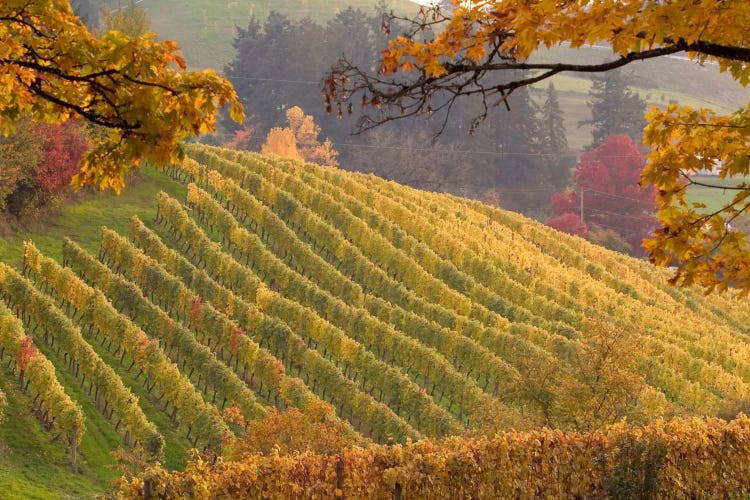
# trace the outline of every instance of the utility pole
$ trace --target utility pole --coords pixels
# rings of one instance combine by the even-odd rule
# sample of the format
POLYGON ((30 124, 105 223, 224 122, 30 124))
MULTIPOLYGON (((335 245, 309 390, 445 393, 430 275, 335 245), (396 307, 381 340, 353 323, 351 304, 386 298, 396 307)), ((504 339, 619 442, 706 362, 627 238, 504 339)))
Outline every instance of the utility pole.
POLYGON ((584 198, 583 196, 584 190, 582 186, 580 189, 580 219, 582 224, 584 221, 584 198))

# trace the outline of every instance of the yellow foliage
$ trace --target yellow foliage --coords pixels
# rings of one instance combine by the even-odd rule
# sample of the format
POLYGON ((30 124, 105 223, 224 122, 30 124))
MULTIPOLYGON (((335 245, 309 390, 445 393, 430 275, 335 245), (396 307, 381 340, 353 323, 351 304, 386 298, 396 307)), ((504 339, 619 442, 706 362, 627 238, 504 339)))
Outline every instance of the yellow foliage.
POLYGON ((0 3, 0 96, 0 131, 5 135, 15 132, 15 119, 22 114, 28 114, 36 121, 59 123, 77 115, 103 127, 107 132, 95 138, 93 146, 81 160, 81 172, 72 180, 75 186, 94 185, 119 191, 124 185, 124 175, 128 169, 145 161, 157 165, 175 163, 181 156, 180 141, 189 135, 197 135, 215 130, 215 114, 226 104, 233 119, 241 122, 243 115, 242 107, 229 81, 210 70, 189 73, 174 41, 158 41, 152 32, 131 36, 119 31, 109 31, 94 37, 74 14, 68 0, 10 0, 0 3))
POLYGON ((137 37, 148 33, 151 29, 151 24, 144 10, 138 6, 131 6, 127 7, 121 7, 110 11, 104 10, 100 15, 100 24, 104 27, 104 31, 119 31, 131 37, 137 37))
POLYGON ((625 419, 631 420, 635 417, 644 422, 660 417, 661 413, 643 415, 637 410, 664 411, 661 407, 651 404, 640 408, 638 404, 641 396, 647 387, 644 375, 639 372, 639 357, 649 355, 643 348, 643 341, 629 329, 609 325, 602 321, 592 321, 581 342, 576 343, 575 360, 569 368, 572 377, 560 377, 560 399, 557 404, 559 413, 557 426, 577 430, 592 430, 604 427, 625 419))
POLYGON ((305 115, 301 107, 295 106, 287 111, 286 116, 289 127, 283 128, 272 128, 262 148, 262 152, 325 165, 336 166, 338 153, 328 138, 322 143, 318 143, 318 137, 321 131, 320 127, 314 123, 312 115, 305 115))
POLYGON ((0 393, 0 423, 3 423, 5 419, 5 411, 7 404, 7 400, 5 395, 1 390, 0 393))
POLYGON ((354 434, 347 430, 344 423, 333 414, 325 403, 313 400, 304 411, 292 407, 280 412, 273 408, 265 418, 249 422, 244 436, 226 443, 223 449, 226 457, 236 459, 256 453, 289 455, 300 452, 335 453, 358 442, 354 434))
POLYGON ((27 116, 15 121, 16 134, 7 138, 0 137, 0 209, 5 209, 6 197, 17 189, 19 183, 30 180, 36 170, 42 156, 41 145, 34 131, 33 125, 27 116))
POLYGON ((210 464, 195 453, 185 472, 169 473, 159 466, 150 467, 137 477, 125 477, 120 480, 119 498, 143 498, 144 480, 166 498, 302 498, 391 498, 398 492, 405 498, 592 498, 615 497, 640 498, 689 498, 697 493, 707 498, 743 498, 750 494, 747 478, 750 473, 750 419, 742 415, 730 422, 716 419, 676 419, 668 422, 657 420, 644 427, 621 425, 590 433, 568 433, 546 429, 523 433, 512 431, 481 439, 450 438, 438 443, 425 440, 402 445, 344 449, 335 455, 251 455, 237 461, 220 461, 210 464))
POLYGON ((265 142, 262 147, 261 151, 265 154, 273 154, 298 160, 302 160, 302 157, 298 151, 294 134, 292 130, 288 128, 275 127, 270 130, 265 142))

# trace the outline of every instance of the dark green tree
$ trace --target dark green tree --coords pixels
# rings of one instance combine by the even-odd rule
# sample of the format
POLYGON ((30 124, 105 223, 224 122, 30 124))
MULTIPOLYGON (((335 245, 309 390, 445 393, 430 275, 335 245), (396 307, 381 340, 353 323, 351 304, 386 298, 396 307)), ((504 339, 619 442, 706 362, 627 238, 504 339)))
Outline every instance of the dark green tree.
MULTIPOLYGON (((326 59, 327 55, 321 48, 326 40, 323 27, 309 19, 296 22, 277 12, 271 12, 262 26, 255 18, 250 20, 246 28, 238 28, 233 43, 236 53, 235 57, 225 68, 225 74, 232 82, 248 113, 256 119, 260 127, 266 130, 285 124, 285 110, 299 104, 303 109, 320 109, 319 82, 322 76, 322 70, 333 62, 326 59)), ((231 130, 237 127, 227 117, 223 124, 231 130)))
POLYGON ((605 137, 611 135, 628 134, 636 143, 640 144, 646 122, 644 116, 646 109, 646 101, 628 88, 627 80, 620 69, 593 75, 593 84, 589 104, 592 114, 592 119, 580 123, 593 125, 592 135, 593 139, 592 147, 598 146, 605 137))
MULTIPOLYGON (((343 57, 363 67, 377 68, 380 47, 387 45, 387 40, 405 32, 398 20, 389 18, 387 5, 382 1, 372 14, 353 8, 344 9, 322 27, 311 20, 296 21, 274 12, 262 23, 252 19, 245 28, 238 29, 234 42, 236 58, 224 69, 263 138, 271 127, 285 126, 285 111, 295 105, 302 107, 322 129, 321 135, 330 138, 340 155, 339 161, 342 166, 378 173, 396 181, 427 189, 446 190, 462 195, 481 196, 488 190, 500 189, 503 206, 525 210, 531 207, 547 207, 550 195, 561 189, 568 177, 568 168, 560 169, 544 155, 544 131, 539 118, 539 108, 527 89, 519 89, 510 96, 511 115, 495 114, 471 137, 463 126, 483 104, 477 101, 464 108, 454 110, 461 118, 444 123, 437 119, 410 123, 397 121, 385 124, 380 132, 352 136, 352 122, 337 119, 337 108, 329 115, 320 101, 320 83, 326 69, 343 57), (556 180, 562 176, 562 185, 556 180)), ((431 34, 426 30, 415 36, 430 38, 431 34)), ((438 96, 433 102, 436 106, 447 96, 438 96)), ((356 115, 362 110, 355 104, 352 113, 356 115)), ((227 119, 225 123, 230 131, 234 129, 227 119)), ((258 143, 247 146, 258 148, 258 143)))
POLYGON ((547 175, 546 180, 550 189, 561 190, 567 185, 570 180, 572 170, 576 162, 576 155, 569 150, 567 140, 562 111, 560 107, 557 90, 551 82, 547 91, 546 98, 541 107, 540 125, 541 129, 541 147, 544 159, 543 163, 544 167, 540 167, 547 175))
POLYGON ((327 23, 325 33, 325 48, 329 55, 329 65, 336 62, 343 55, 359 64, 372 64, 376 63, 377 48, 373 42, 376 35, 376 27, 372 20, 377 16, 372 16, 359 9, 348 7, 340 12, 327 23))
POLYGON ((548 87, 546 99, 541 108, 541 123, 540 123, 542 138, 541 136, 542 147, 545 153, 549 155, 560 155, 568 152, 568 146, 565 127, 556 89, 551 82, 548 87))
POLYGON ((475 174, 475 182, 486 190, 493 189, 499 191, 502 207, 527 213, 548 197, 549 191, 540 193, 529 189, 544 189, 549 183, 550 172, 543 156, 542 133, 542 125, 539 119, 539 108, 530 95, 528 89, 522 88, 512 94, 508 101, 509 111, 505 113, 494 113, 489 115, 485 123, 475 131, 474 137, 479 139, 472 144, 466 144, 466 150, 485 151, 486 155, 472 156, 473 161, 479 168, 475 174))
MULTIPOLYGON (((351 8, 345 8, 323 26, 308 18, 297 21, 276 12, 271 12, 263 24, 256 19, 251 19, 246 27, 238 28, 233 43, 236 53, 234 58, 225 68, 225 75, 231 80, 249 115, 253 116, 259 128, 265 131, 277 126, 285 126, 285 111, 296 105, 312 115, 322 129, 322 135, 334 139, 351 141, 351 125, 338 120, 336 114, 328 115, 320 99, 320 83, 326 70, 343 56, 367 67, 374 67, 377 63, 379 46, 387 42, 387 34, 382 32, 383 12, 387 11, 385 4, 379 4, 377 12, 371 13, 351 8)), ((238 127, 227 118, 223 124, 231 131, 238 127)), ((402 32, 394 22, 391 27, 394 36, 402 32)))

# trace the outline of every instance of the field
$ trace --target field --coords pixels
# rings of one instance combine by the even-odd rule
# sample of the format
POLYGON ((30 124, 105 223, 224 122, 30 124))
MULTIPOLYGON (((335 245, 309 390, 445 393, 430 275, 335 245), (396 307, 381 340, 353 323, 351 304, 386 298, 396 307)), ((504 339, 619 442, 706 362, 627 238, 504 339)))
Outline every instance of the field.
POLYGON ((89 251, 95 251, 98 245, 101 226, 105 225, 117 231, 125 231, 132 216, 137 215, 145 220, 152 220, 156 212, 154 200, 159 190, 164 190, 177 196, 185 195, 184 186, 172 180, 166 175, 151 168, 143 168, 138 176, 128 183, 128 187, 119 197, 111 192, 101 192, 81 193, 51 212, 43 215, 38 222, 31 224, 23 230, 15 232, 12 236, 0 239, 0 261, 16 265, 21 263, 23 255, 22 242, 31 238, 41 250, 52 257, 62 260, 62 249, 60 243, 66 236, 78 242, 89 251))
MULTIPOLYGON (((655 86, 656 82, 647 82, 639 78, 639 73, 646 71, 634 67, 633 71, 626 71, 632 78, 630 89, 646 100, 648 107, 653 106, 662 107, 671 102, 675 102, 695 108, 710 108, 719 113, 730 113, 734 104, 738 107, 742 105, 741 97, 734 91, 737 84, 707 70, 700 69, 688 62, 680 60, 666 60, 662 71, 673 71, 673 79, 662 79, 656 87, 639 86, 650 84, 655 86), (709 86, 711 81, 721 91, 707 95, 701 91, 699 86, 694 86, 689 89, 677 84, 679 78, 690 80, 697 74, 704 78, 703 84, 709 86)), ((582 121, 591 120, 591 111, 587 103, 592 85, 591 80, 584 76, 558 75, 550 80, 558 91, 569 146, 572 151, 582 151, 591 144, 591 125, 579 125, 582 121)), ((537 84, 537 99, 540 103, 544 98, 548 82, 537 84)), ((563 53, 565 49, 557 49, 563 53)), ((582 50, 583 55, 588 51, 582 50)))
POLYGON ((702 203, 706 207, 700 210, 710 213, 718 210, 731 201, 736 193, 734 189, 722 189, 722 187, 730 188, 734 187, 743 182, 748 182, 747 178, 742 179, 738 178, 734 179, 720 179, 716 177, 702 176, 693 176, 693 181, 709 185, 707 186, 695 185, 690 187, 689 191, 688 200, 691 203, 702 203))
MULTIPOLYGON (((0 425, 0 485, 4 486, 2 498, 52 498, 67 494, 79 498, 92 498, 107 488, 109 481, 118 477, 119 471, 107 468, 117 462, 109 453, 119 446, 119 439, 108 423, 91 407, 84 407, 87 431, 81 444, 81 453, 86 460, 74 474, 66 449, 52 440, 40 422, 29 414, 29 397, 21 393, 5 371, 0 371, 0 390, 8 396, 9 404, 6 413, 15 417, 0 425)), ((19 267, 23 259, 23 241, 32 239, 42 251, 61 262, 62 256, 61 240, 66 237, 73 238, 90 251, 96 251, 102 224, 121 231, 126 230, 134 213, 147 220, 153 219, 156 211, 154 200, 159 190, 165 190, 176 195, 184 195, 185 187, 153 169, 144 168, 138 177, 131 179, 127 190, 119 197, 112 193, 80 194, 27 229, 0 240, 0 261, 19 267)), ((178 450, 171 463, 178 465, 184 461, 178 450)), ((72 379, 68 378, 65 386, 75 390, 72 379)), ((81 399, 85 395, 76 390, 75 395, 81 399)), ((65 371, 57 372, 65 378, 65 371)))
POLYGON ((490 435, 505 429, 533 430, 543 425, 572 430, 597 429, 624 417, 638 425, 660 418, 718 415, 732 418, 747 402, 750 377, 748 310, 729 296, 705 296, 698 290, 668 287, 668 272, 555 231, 519 215, 453 196, 421 192, 373 177, 276 158, 203 146, 188 146, 188 160, 164 173, 149 172, 113 210, 112 198, 98 197, 65 209, 46 238, 20 246, 26 234, 4 244, 3 257, 15 266, 0 265, 0 339, 3 355, 0 388, 10 401, 7 421, 0 425, 0 482, 22 496, 87 495, 102 491, 113 476, 111 451, 140 445, 170 468, 182 468, 188 447, 219 451, 228 436, 243 434, 234 414, 249 422, 264 421, 274 408, 326 413, 347 442, 390 444, 425 438, 490 435), (50 373, 46 359, 53 363, 60 390, 44 393, 37 384, 50 373), (25 334, 33 337, 33 350, 23 346, 25 334), (41 452, 47 469, 34 468, 41 452), (28 385, 18 390, 22 370, 28 385), (56 247, 55 238, 74 236, 56 247))
MULTIPOLYGON (((160 172, 146 168, 130 178, 123 196, 85 191, 37 217, 31 225, 0 240, 0 499, 31 498, 503 498, 574 497, 579 498, 750 498, 750 310, 744 297, 668 286, 671 271, 605 249, 494 205, 446 194, 420 191, 373 176, 268 155, 189 143, 182 161, 160 172)), ((191 68, 221 67, 232 59, 234 28, 274 11, 324 22, 345 6, 372 10, 376 0, 140 1, 161 37, 178 39, 191 68)), ((628 66, 633 89, 655 107, 674 102, 726 112, 745 104, 746 90, 708 66, 674 56, 628 66)), ((572 154, 590 144, 590 129, 578 124, 589 118, 590 78, 566 74, 556 79, 572 154)), ((688 198, 714 211, 731 198, 733 182, 701 177, 720 188, 692 187, 688 198)), ((601 61, 606 49, 594 46, 577 52, 557 47, 536 60, 601 61)), ((391 5, 403 13, 416 8, 412 2, 397 0, 391 5)), ((531 89, 538 103, 544 98, 545 84, 531 89)), ((111 9, 120 0, 90 0, 111 9)), ((747 229, 747 219, 736 218, 731 225, 747 229)))

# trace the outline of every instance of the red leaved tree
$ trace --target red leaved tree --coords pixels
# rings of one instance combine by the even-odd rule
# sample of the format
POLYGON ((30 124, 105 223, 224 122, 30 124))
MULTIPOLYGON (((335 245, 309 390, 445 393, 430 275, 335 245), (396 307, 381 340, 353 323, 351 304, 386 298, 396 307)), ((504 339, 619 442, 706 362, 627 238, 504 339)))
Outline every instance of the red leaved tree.
POLYGON ((630 137, 626 135, 613 135, 605 138, 597 148, 588 151, 581 156, 573 177, 577 190, 554 194, 552 198, 552 210, 556 216, 548 221, 548 225, 570 233, 585 236, 588 232, 605 229, 614 230, 630 245, 632 255, 643 256, 642 240, 650 235, 657 225, 654 215, 655 188, 642 189, 639 184, 640 177, 645 161, 630 137), (583 221, 579 216, 583 212, 583 221))
POLYGON ((557 230, 585 238, 588 234, 588 228, 581 220, 578 214, 568 212, 549 220, 547 224, 557 230))
POLYGON ((42 145, 42 157, 37 169, 37 179, 41 189, 50 193, 56 193, 71 183, 72 177, 80 171, 79 163, 83 155, 89 148, 89 143, 87 138, 84 124, 75 120, 70 120, 58 125, 42 124, 36 125, 36 132, 41 139, 42 145))

